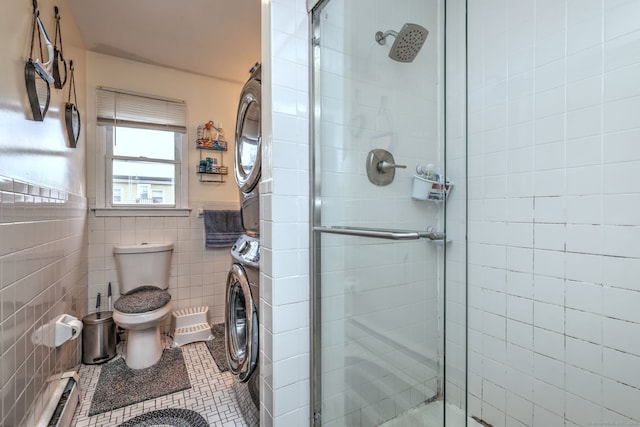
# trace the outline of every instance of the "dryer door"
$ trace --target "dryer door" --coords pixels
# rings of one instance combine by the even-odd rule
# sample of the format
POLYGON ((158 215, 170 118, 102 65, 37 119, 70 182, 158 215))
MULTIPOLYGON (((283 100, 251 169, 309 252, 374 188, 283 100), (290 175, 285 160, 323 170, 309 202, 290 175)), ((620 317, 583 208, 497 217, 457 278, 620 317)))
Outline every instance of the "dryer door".
POLYGON ((242 382, 247 381, 257 365, 258 357, 258 341, 259 333, 257 313, 252 296, 248 279, 243 267, 234 263, 228 275, 226 296, 225 317, 225 335, 227 355, 227 360, 231 371, 242 382))
POLYGON ((260 178, 261 166, 261 85, 259 80, 251 79, 244 86, 241 94, 236 123, 235 146, 235 175, 236 181, 242 192, 247 193, 251 191, 257 184, 260 178))

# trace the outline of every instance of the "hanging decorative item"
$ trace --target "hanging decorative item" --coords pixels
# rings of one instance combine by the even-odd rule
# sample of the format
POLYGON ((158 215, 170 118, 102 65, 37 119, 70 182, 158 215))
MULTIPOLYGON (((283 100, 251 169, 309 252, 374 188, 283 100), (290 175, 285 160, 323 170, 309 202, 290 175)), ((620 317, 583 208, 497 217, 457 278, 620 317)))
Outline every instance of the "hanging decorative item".
POLYGON ((199 125, 197 129, 197 138, 196 143, 197 147, 202 148, 215 149, 219 149, 220 142, 223 140, 223 136, 224 132, 221 126, 216 126, 213 121, 209 121, 203 125, 199 125))
POLYGON ((80 136, 81 122, 80 114, 77 107, 77 99, 74 75, 74 69, 73 60, 70 60, 69 66, 70 78, 68 101, 65 106, 65 121, 68 138, 71 148, 76 148, 79 137, 80 136), (71 92, 73 89, 74 103, 71 103, 71 92))
POLYGON ((33 0, 33 19, 29 58, 25 66, 25 78, 27 93, 34 121, 43 121, 49 106, 50 96, 50 89, 49 84, 55 82, 51 73, 51 67, 53 56, 53 47, 47 34, 43 24, 39 16, 37 1, 33 0), (37 32, 38 42, 40 53, 40 58, 33 59, 34 45, 36 34, 37 32), (42 39, 44 37, 48 53, 47 62, 42 62, 43 58, 42 39))
POLYGON ((56 25, 54 39, 53 54, 53 71, 54 85, 56 89, 62 89, 66 83, 67 79, 67 64, 63 55, 62 36, 61 31, 59 10, 57 6, 54 6, 56 25), (61 71, 63 71, 63 75, 61 75, 61 71), (58 41, 59 43, 59 49, 58 46, 58 41))

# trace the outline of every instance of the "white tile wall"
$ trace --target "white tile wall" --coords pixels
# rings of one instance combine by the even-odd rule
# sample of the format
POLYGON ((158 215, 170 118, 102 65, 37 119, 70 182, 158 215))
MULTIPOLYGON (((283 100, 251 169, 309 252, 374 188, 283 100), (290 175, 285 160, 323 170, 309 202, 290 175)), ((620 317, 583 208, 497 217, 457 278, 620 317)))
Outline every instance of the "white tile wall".
POLYGON ((637 212, 638 149, 640 94, 638 84, 640 26, 638 1, 524 0, 516 2, 468 2, 469 164, 469 347, 469 407, 472 414, 495 426, 508 425, 545 426, 640 422, 637 404, 640 388, 634 373, 640 365, 640 348, 634 338, 640 334, 640 322, 634 302, 640 298, 640 289, 636 279, 640 261, 636 240, 640 223, 637 212), (488 294, 506 295, 506 310, 496 309, 500 305, 483 298, 488 294), (506 319, 506 336, 502 332, 502 319, 506 319))
MULTIPOLYGON (((113 245, 169 242, 174 244, 168 290, 172 297, 172 309, 177 310, 185 308, 205 306, 209 307, 209 323, 220 323, 224 321, 224 312, 227 275, 231 264, 230 248, 206 248, 203 217, 198 217, 194 209, 190 217, 96 217, 92 210, 88 215, 89 287, 89 312, 95 311, 97 293, 101 294, 102 309, 106 310, 107 285, 111 282, 114 302, 120 295, 113 251, 113 245)), ((170 318, 165 323, 165 332, 169 332, 170 318)))
POLYGON ((34 425, 49 397, 49 380, 80 363, 80 340, 68 342, 57 348, 51 348, 32 342, 33 332, 65 312, 80 319, 87 313, 87 266, 86 199, 82 196, 34 184, 0 176, 0 406, 0 426, 34 425))
POLYGON ((310 424, 309 307, 308 177, 309 109, 308 77, 309 73, 308 44, 308 18, 305 0, 275 0, 262 3, 262 65, 263 98, 272 102, 263 104, 263 154, 261 192, 261 312, 271 314, 262 316, 260 341, 261 385, 261 401, 260 420, 262 426, 297 426, 310 424))

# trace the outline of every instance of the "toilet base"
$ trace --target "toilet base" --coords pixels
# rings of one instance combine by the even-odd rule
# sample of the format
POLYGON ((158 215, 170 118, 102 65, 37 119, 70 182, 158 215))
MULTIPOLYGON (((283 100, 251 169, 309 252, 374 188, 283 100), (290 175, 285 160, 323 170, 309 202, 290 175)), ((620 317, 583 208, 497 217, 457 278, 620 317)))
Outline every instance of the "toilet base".
POLYGON ((159 326, 142 330, 127 330, 127 340, 123 357, 128 367, 132 369, 142 369, 150 367, 159 361, 162 356, 163 350, 163 346, 159 326))

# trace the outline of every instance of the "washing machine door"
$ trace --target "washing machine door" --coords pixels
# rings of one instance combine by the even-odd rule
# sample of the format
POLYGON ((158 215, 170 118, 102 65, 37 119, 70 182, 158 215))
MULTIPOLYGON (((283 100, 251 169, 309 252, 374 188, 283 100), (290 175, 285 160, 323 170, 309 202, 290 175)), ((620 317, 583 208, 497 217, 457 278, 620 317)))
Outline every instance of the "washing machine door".
POLYGON ((237 115, 235 141, 235 176, 237 184, 242 192, 248 193, 258 184, 261 173, 261 82, 255 78, 251 78, 244 86, 241 95, 237 115))
POLYGON ((259 345, 258 347, 259 331, 257 313, 250 289, 250 284, 244 269, 241 265, 234 263, 228 275, 225 312, 225 335, 227 355, 227 360, 231 371, 241 382, 246 382, 257 366, 259 345))

